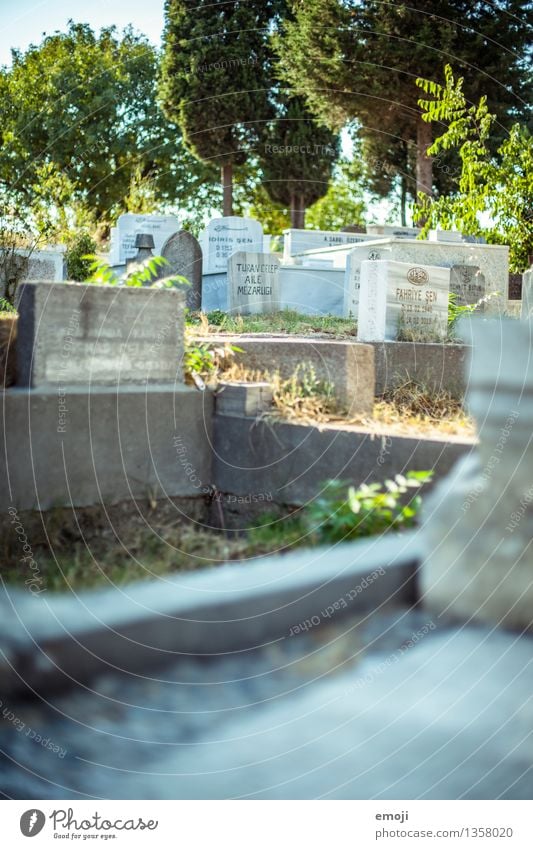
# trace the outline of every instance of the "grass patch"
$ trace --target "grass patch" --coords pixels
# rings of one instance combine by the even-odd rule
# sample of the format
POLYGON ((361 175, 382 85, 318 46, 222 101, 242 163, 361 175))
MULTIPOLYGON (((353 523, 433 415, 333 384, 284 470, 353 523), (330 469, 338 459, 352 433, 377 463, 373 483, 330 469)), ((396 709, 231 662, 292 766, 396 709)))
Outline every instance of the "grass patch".
POLYGON ((420 496, 412 492, 432 477, 430 472, 413 472, 390 481, 363 485, 358 489, 344 481, 328 481, 321 485, 313 503, 288 514, 263 514, 258 525, 241 532, 225 532, 208 529, 189 521, 164 521, 136 522, 134 514, 124 515, 120 529, 105 523, 105 514, 89 510, 69 511, 59 509, 45 513, 46 530, 37 516, 21 516, 20 520, 31 543, 31 566, 25 565, 15 533, 4 534, 1 573, 4 582, 26 586, 29 592, 79 590, 123 585, 130 582, 190 571, 209 566, 248 561, 269 554, 278 554, 302 547, 334 543, 410 527, 414 524, 420 505, 420 496))
POLYGON ((253 333, 277 334, 306 336, 313 335, 321 335, 325 337, 354 339, 357 334, 357 325, 354 320, 329 316, 314 316, 302 315, 295 311, 286 309, 276 313, 259 315, 238 316, 232 316, 218 310, 206 314, 197 312, 189 314, 187 323, 196 329, 200 328, 201 334, 220 333, 236 334, 253 333))

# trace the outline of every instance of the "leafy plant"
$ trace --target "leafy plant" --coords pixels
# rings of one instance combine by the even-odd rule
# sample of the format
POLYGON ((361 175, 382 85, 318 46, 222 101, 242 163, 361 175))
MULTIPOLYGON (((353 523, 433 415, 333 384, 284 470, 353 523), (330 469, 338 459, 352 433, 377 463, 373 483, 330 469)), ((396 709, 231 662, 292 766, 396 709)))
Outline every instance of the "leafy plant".
POLYGON ((191 339, 186 340, 184 359, 184 369, 186 382, 194 384, 200 389, 205 389, 207 381, 214 380, 225 369, 229 368, 234 353, 243 353, 241 348, 226 343, 222 344, 200 343, 191 339))
POLYGON ((97 248, 96 243, 88 233, 79 233, 72 241, 66 252, 66 261, 67 279, 75 281, 84 281, 91 273, 91 258, 95 253, 97 248))
POLYGON ((384 484, 376 483, 361 485, 358 489, 342 481, 332 480, 326 484, 323 494, 313 502, 306 512, 306 522, 317 536, 319 542, 336 542, 384 533, 390 530, 400 530, 413 525, 421 504, 421 497, 417 494, 407 499, 401 498, 412 489, 417 489, 432 479, 433 471, 410 471, 404 476, 399 474, 392 480, 386 480, 384 484))
POLYGON ((0 313, 4 313, 17 314, 17 310, 10 301, 3 297, 0 297, 0 313))
POLYGON ((510 245, 510 265, 512 270, 520 271, 528 267, 528 256, 533 250, 533 137, 526 126, 515 123, 494 155, 491 150, 497 117, 488 110, 486 97, 481 97, 477 104, 470 105, 463 91, 463 78, 455 79, 450 65, 445 67, 445 86, 426 79, 417 79, 417 85, 434 99, 419 99, 419 105, 424 110, 423 119, 426 123, 446 124, 446 131, 436 139, 428 149, 428 153, 433 156, 449 150, 457 150, 462 165, 457 175, 456 192, 435 199, 420 193, 418 206, 414 218, 424 222, 423 237, 430 228, 458 229, 471 236, 485 236, 488 242, 510 245))
POLYGON ((151 257, 141 263, 135 264, 121 276, 117 275, 108 263, 91 254, 82 258, 89 261, 90 276, 85 282, 103 285, 123 285, 133 287, 151 286, 155 288, 171 288, 191 285, 185 277, 178 275, 158 280, 161 267, 169 264, 167 260, 160 256, 151 257))

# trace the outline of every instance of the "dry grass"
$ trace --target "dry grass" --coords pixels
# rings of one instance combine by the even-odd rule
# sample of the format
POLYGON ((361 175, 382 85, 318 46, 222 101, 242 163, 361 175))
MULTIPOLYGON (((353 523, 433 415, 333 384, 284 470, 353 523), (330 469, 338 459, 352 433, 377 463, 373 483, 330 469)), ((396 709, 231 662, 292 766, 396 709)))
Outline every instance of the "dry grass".
POLYGON ((278 371, 270 372, 250 369, 242 364, 235 363, 221 374, 221 379, 225 381, 246 382, 267 382, 271 384, 273 392, 273 411, 266 416, 273 421, 298 421, 304 423, 323 423, 329 421, 340 413, 331 385, 318 379, 312 365, 301 365, 290 378, 282 378, 278 371))
POLYGON ((273 420, 296 421, 307 424, 337 423, 359 425, 372 431, 404 434, 411 435, 415 432, 425 436, 438 435, 452 435, 470 438, 476 435, 475 424, 465 411, 461 403, 446 391, 433 392, 411 381, 405 382, 376 400, 372 417, 352 417, 339 407, 331 388, 312 377, 303 383, 301 374, 296 374, 288 379, 282 379, 279 374, 250 369, 242 364, 233 364, 220 375, 221 380, 244 382, 269 382, 273 388, 274 410, 267 418, 273 420))
POLYGON ((363 424, 382 430, 386 428, 389 433, 412 434, 416 432, 428 437, 433 434, 460 436, 470 438, 476 435, 475 424, 465 411, 460 401, 444 390, 432 391, 412 381, 406 381, 388 392, 375 402, 372 420, 358 420, 363 424))

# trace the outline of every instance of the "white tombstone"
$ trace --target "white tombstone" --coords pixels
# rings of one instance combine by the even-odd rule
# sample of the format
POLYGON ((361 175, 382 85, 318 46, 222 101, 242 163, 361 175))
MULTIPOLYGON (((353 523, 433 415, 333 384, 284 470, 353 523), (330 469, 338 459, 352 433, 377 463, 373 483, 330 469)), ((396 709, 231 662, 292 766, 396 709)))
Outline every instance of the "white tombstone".
POLYGON ((254 219, 235 216, 228 216, 211 220, 200 236, 204 260, 204 273, 209 274, 226 271, 228 267, 228 260, 233 253, 240 251, 263 252, 264 238, 261 224, 254 219))
POLYGON ((415 339, 426 340, 445 339, 447 335, 450 279, 450 270, 441 267, 421 266, 387 260, 364 260, 361 264, 361 279, 358 324, 358 340, 364 342, 375 342, 397 339, 400 330, 407 332, 415 339))
POLYGON ((352 249, 347 257, 345 275, 343 316, 350 318, 357 319, 358 315, 360 290, 360 279, 361 263, 366 260, 374 261, 386 259, 390 252, 390 248, 383 249, 378 245, 371 247, 364 245, 360 245, 352 249))
POLYGON ((16 285, 29 282, 42 282, 53 283, 62 282, 64 278, 64 261, 65 247, 59 247, 39 250, 11 249, 0 250, 0 297, 5 297, 10 287, 9 280, 16 280, 16 285))
POLYGON ((533 320, 533 266, 523 273, 522 283, 521 319, 525 320, 533 320))
POLYGON ((418 237, 422 231, 421 228, 411 227, 405 227, 401 225, 385 225, 371 224, 366 226, 366 232, 373 235, 380 236, 380 235, 398 238, 405 238, 414 239, 418 237))
POLYGON ((365 234, 341 231, 306 230, 304 229, 289 229, 284 231, 284 260, 287 261, 297 255, 309 250, 319 250, 324 248, 361 243, 375 238, 375 236, 365 234))
POLYGON ((111 229, 110 265, 117 265, 125 264, 127 260, 136 256, 135 239, 138 234, 151 234, 154 239, 154 255, 160 255, 164 244, 170 237, 180 229, 179 221, 175 216, 141 215, 127 213, 120 216, 116 227, 111 229))
POLYGON ((279 258, 275 255, 270 253, 238 251, 231 256, 228 263, 228 302, 229 312, 235 314, 252 314, 269 313, 279 311, 281 307, 279 276, 279 258))
POLYGON ((464 241, 462 233, 458 231, 446 230, 433 229, 429 231, 428 240, 434 242, 450 242, 455 243, 464 241))

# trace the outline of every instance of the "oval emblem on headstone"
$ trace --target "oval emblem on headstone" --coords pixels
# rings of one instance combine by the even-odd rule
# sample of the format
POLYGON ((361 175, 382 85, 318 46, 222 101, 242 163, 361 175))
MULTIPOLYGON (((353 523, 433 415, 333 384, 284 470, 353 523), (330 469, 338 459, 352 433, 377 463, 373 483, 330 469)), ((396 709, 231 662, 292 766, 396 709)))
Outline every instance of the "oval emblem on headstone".
POLYGON ((409 269, 406 276, 408 281, 414 285, 421 286, 429 282, 429 274, 424 268, 420 267, 414 267, 409 269))
POLYGON ((381 254, 377 251, 371 250, 368 255, 368 259, 371 260, 375 261, 380 260, 381 256, 381 254))

